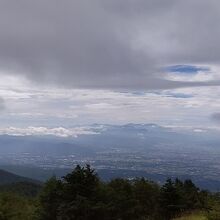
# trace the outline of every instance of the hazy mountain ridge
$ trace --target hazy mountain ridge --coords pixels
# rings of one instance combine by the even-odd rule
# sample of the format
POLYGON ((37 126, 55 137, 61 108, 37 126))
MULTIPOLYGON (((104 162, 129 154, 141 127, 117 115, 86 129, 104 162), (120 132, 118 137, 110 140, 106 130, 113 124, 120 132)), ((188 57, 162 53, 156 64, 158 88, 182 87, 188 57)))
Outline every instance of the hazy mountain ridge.
POLYGON ((25 177, 17 175, 13 173, 0 169, 0 186, 7 184, 13 184, 23 182, 40 184, 40 181, 39 181, 25 177))

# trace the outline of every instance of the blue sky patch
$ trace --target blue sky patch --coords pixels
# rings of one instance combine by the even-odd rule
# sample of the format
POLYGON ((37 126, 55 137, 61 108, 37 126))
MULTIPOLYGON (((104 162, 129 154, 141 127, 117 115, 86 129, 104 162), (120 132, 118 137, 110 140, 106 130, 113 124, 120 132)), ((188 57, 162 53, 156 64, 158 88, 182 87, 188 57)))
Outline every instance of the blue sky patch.
POLYGON ((189 94, 179 93, 167 92, 165 93, 167 97, 180 98, 190 98, 195 97, 193 95, 189 94))
POLYGON ((178 98, 190 98, 195 97, 193 95, 180 93, 173 93, 175 94, 170 94, 171 97, 178 98))
POLYGON ((173 65, 175 66, 170 66, 165 69, 168 71, 174 73, 192 74, 196 74, 200 71, 207 71, 211 70, 207 67, 202 67, 190 65, 173 65))

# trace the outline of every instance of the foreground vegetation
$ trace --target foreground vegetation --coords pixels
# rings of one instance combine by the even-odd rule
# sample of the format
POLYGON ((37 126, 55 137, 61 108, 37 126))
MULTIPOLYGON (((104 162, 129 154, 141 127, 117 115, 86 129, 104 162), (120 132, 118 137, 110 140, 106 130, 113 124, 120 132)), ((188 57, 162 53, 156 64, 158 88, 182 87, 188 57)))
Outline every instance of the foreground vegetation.
POLYGON ((206 216, 207 214, 203 212, 194 212, 196 213, 188 214, 187 214, 181 217, 173 219, 176 220, 208 220, 208 218, 206 216))
POLYGON ((95 171, 88 166, 84 167, 77 166, 73 171, 61 179, 54 177, 47 181, 39 194, 35 197, 35 193, 39 190, 33 185, 28 185, 28 189, 20 185, 13 189, 13 185, 9 187, 3 187, 4 190, 0 193, 0 220, 95 220, 168 220, 172 219, 185 220, 220 220, 220 198, 219 194, 212 194, 197 188, 191 180, 180 181, 179 179, 174 180, 168 179, 164 185, 160 186, 155 183, 142 178, 130 180, 117 178, 107 183, 100 180, 95 171), (30 189, 31 193, 26 192, 30 189))

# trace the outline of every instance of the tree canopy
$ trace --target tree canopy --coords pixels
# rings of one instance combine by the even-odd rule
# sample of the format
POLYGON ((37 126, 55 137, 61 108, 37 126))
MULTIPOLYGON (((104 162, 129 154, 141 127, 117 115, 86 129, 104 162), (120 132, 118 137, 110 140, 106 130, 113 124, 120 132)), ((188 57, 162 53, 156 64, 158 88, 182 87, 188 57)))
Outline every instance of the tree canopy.
POLYGON ((26 184, 10 185, 7 187, 0 187, 0 220, 170 220, 186 214, 200 211, 209 220, 220 220, 220 193, 212 193, 199 189, 191 180, 169 179, 162 185, 156 183, 143 178, 126 179, 120 178, 113 179, 108 182, 102 181, 94 170, 88 165, 84 167, 76 166, 72 172, 61 178, 51 177, 44 185, 40 193, 36 197, 36 189, 35 185, 26 184))

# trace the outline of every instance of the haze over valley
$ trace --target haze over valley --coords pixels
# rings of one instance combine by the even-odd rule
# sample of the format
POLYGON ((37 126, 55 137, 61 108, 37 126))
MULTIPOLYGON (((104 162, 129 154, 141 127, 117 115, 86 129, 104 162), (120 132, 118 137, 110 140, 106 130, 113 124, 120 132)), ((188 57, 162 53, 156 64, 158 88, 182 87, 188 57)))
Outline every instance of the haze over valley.
POLYGON ((199 129, 162 127, 155 124, 132 124, 120 125, 94 124, 86 127, 87 134, 81 134, 76 137, 64 137, 52 135, 11 135, 0 135, 0 164, 2 168, 27 177, 44 181, 50 176, 54 174, 61 176, 65 174, 75 166, 79 164, 83 165, 90 164, 95 168, 104 180, 108 180, 114 177, 122 177, 131 178, 144 176, 152 180, 162 183, 169 177, 173 178, 178 177, 184 179, 191 178, 200 186, 214 191, 219 190, 220 178, 220 163, 219 159, 220 155, 220 144, 219 131, 211 129, 205 130, 199 129))

